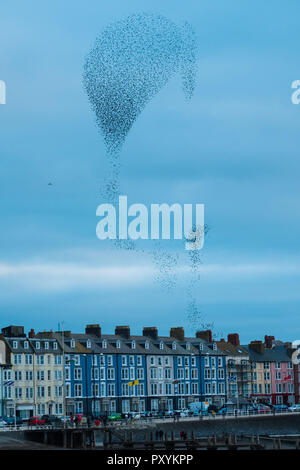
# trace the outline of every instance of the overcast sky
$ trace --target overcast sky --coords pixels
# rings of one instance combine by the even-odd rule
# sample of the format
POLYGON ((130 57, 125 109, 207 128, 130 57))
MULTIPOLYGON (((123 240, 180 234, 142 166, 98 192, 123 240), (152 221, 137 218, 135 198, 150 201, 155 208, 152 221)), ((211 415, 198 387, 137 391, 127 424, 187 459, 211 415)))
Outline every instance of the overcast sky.
POLYGON ((284 340, 300 338, 299 315, 300 283, 299 155, 300 107, 291 103, 291 82, 300 78, 299 41, 299 2, 223 1, 150 1, 138 0, 101 2, 95 1, 53 0, 49 2, 15 0, 1 5, 0 24, 0 77, 7 85, 7 105, 0 105, 0 199, 1 217, 0 246, 0 325, 21 324, 27 329, 56 329, 59 321, 64 320, 66 329, 81 332, 86 323, 100 323, 104 332, 111 333, 117 324, 130 324, 133 333, 140 333, 143 326, 158 326, 160 334, 167 334, 171 326, 184 326, 188 334, 194 334, 194 327, 187 318, 189 275, 189 256, 176 243, 161 247, 180 256, 174 273, 177 282, 171 292, 166 292, 156 280, 156 265, 148 254, 121 252, 96 238, 96 207, 102 202, 99 189, 107 170, 105 149, 82 85, 82 71, 84 59, 96 37, 107 24, 134 13, 143 11, 163 14, 176 23, 188 20, 195 29, 199 44, 197 86, 193 99, 187 102, 180 87, 180 77, 174 77, 144 110, 130 132, 122 151, 121 189, 130 202, 205 203, 205 221, 210 228, 202 254, 201 279, 197 287, 197 298, 204 320, 215 324, 216 334, 224 336, 231 332, 240 332, 242 342, 272 334, 284 340))

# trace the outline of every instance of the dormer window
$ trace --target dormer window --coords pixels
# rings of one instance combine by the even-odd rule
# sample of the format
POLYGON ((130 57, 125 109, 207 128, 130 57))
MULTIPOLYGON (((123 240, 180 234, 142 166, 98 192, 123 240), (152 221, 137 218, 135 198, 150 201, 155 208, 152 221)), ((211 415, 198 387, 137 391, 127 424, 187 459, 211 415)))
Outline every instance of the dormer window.
POLYGON ((75 341, 73 338, 71 341, 71 348, 75 348, 75 341))
POLYGON ((164 343, 161 341, 159 345, 160 350, 163 350, 164 348, 164 343))
POLYGON ((190 343, 186 343, 186 349, 189 350, 190 350, 190 343))
POLYGON ((172 345, 172 350, 176 350, 176 346, 177 346, 175 342, 173 342, 172 345))
POLYGON ((202 351, 203 351, 203 343, 200 343, 199 346, 199 350, 202 351))
POLYGON ((131 349, 135 349, 136 347, 136 343, 134 339, 131 343, 131 349))
POLYGON ((49 342, 45 342, 44 344, 44 348, 47 349, 49 349, 49 342))
POLYGON ((213 343, 213 350, 217 350, 217 347, 216 343, 213 343))
POLYGON ((18 347, 18 342, 17 341, 13 341, 13 349, 17 349, 18 347))
POLYGON ((36 349, 40 349, 40 342, 38 341, 35 343, 36 349))
POLYGON ((102 342, 102 348, 105 349, 107 348, 107 341, 104 339, 102 342))
POLYGON ((145 344, 145 349, 147 349, 148 351, 149 347, 149 341, 146 341, 145 344))
POLYGON ((29 345, 28 341, 24 341, 24 349, 28 349, 29 345))
POLYGON ((91 341, 89 340, 87 340, 87 348, 90 349, 91 347, 91 341))
POLYGON ((53 349, 56 350, 57 350, 57 342, 54 342, 53 345, 53 349))
POLYGON ((117 340, 116 346, 118 350, 119 349, 121 348, 121 344, 120 340, 117 340))

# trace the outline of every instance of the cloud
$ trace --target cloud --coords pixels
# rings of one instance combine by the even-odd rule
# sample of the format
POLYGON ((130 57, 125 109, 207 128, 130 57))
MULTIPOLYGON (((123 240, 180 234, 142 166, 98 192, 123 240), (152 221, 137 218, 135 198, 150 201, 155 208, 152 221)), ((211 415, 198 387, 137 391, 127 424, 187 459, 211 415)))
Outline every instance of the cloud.
MULTIPOLYGON (((133 287, 143 286, 152 284, 155 274, 155 268, 150 264, 138 264, 129 266, 125 264, 96 266, 95 264, 71 263, 28 262, 24 263, 7 263, 0 263, 0 280, 1 284, 9 283, 10 291, 13 284, 16 289, 35 291, 54 291, 85 290, 101 288, 105 290, 116 289, 116 290, 133 287)), ((208 264, 199 266, 199 272, 201 279, 207 283, 230 282, 246 283, 263 278, 296 276, 300 274, 300 265, 295 264, 275 262, 275 263, 265 262, 267 263, 222 264, 208 264)), ((186 263, 174 268, 174 273, 178 275, 179 280, 184 281, 190 272, 190 268, 186 263)))

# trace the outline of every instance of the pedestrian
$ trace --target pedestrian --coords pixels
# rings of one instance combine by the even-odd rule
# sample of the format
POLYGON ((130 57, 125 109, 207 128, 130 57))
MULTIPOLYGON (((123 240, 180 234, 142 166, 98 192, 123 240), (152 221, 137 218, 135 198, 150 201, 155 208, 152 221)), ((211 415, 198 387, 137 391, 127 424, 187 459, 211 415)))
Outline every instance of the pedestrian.
POLYGON ((184 438, 184 431, 182 431, 184 430, 180 431, 180 439, 183 440, 184 438))
POLYGON ((162 430, 160 430, 159 433, 159 439, 162 440, 163 440, 163 436, 164 434, 162 430))

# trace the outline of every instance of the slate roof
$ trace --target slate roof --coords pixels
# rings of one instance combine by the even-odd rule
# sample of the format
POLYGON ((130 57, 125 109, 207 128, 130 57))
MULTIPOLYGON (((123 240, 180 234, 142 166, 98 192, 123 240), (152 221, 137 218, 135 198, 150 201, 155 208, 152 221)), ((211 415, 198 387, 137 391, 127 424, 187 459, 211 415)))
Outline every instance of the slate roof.
POLYGON ((266 348, 265 347, 263 355, 249 348, 249 345, 244 345, 243 347, 248 351, 250 360, 256 362, 290 362, 291 360, 287 353, 287 352, 284 346, 278 346, 276 345, 271 348, 266 348))

